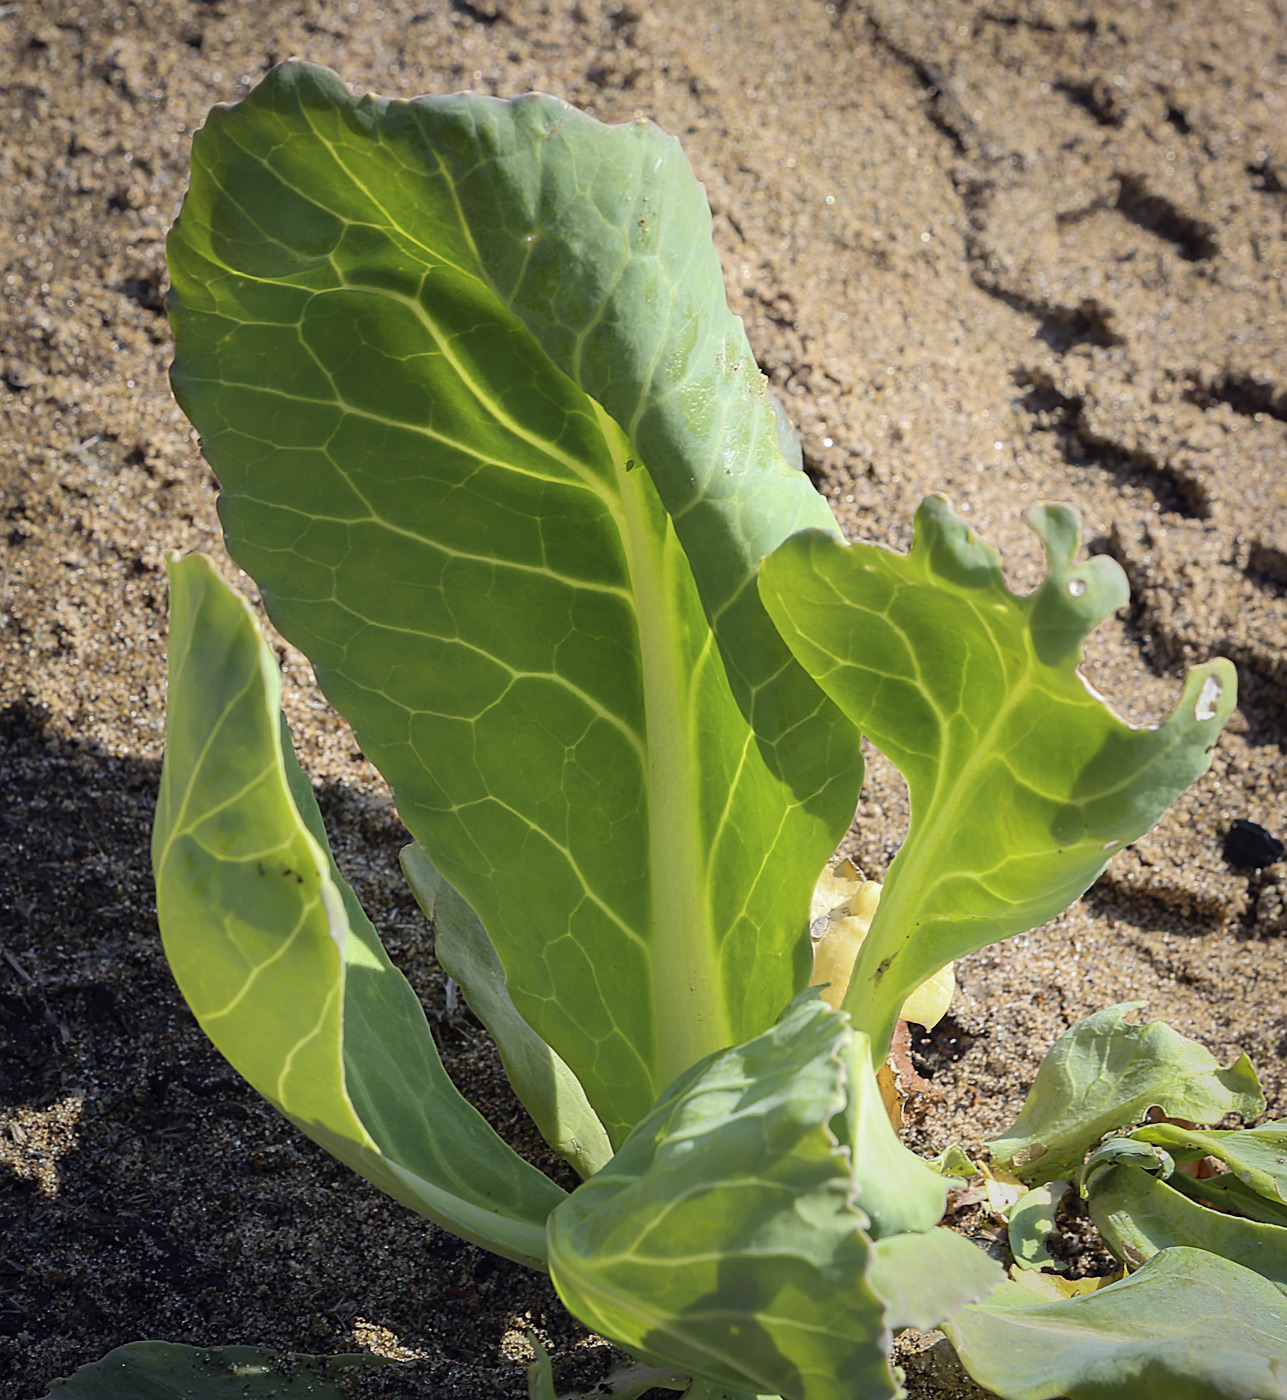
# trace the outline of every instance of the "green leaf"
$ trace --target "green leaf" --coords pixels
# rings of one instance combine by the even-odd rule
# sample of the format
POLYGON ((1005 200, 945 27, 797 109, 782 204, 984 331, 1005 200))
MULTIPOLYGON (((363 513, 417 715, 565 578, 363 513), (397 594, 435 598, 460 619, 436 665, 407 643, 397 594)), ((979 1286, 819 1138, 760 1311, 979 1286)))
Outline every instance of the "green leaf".
POLYGON ((1081 536, 1076 515, 1062 506, 1039 507, 1027 517, 1047 548, 1048 576, 1034 593, 1018 598, 1006 588, 995 551, 981 543, 941 497, 929 497, 917 512, 915 542, 908 556, 810 531, 793 536, 763 563, 760 596, 795 654, 820 685, 897 766, 909 785, 911 816, 908 838, 893 863, 843 1005, 883 1055, 901 1002, 949 960, 1040 924, 1068 906, 1101 873, 1111 853, 1152 827, 1170 802, 1209 766, 1211 748, 1235 701, 1235 669, 1224 659, 1191 670, 1174 714, 1158 728, 1137 730, 1123 723, 1089 690, 1078 672, 1085 635, 1129 598, 1125 576, 1107 556, 1075 563, 1081 536))
POLYGON ((1158 1123, 1138 1129, 1131 1135, 1135 1139, 1164 1147, 1179 1160, 1194 1160, 1209 1156, 1224 1162, 1230 1169, 1234 1181, 1263 1200, 1275 1213, 1287 1207, 1287 1120, 1278 1120, 1253 1129, 1219 1130, 1188 1129, 1173 1123, 1158 1123))
POLYGON ((552 1364, 548 1351, 541 1341, 533 1335, 528 1337, 536 1356, 528 1369, 528 1386, 529 1400, 559 1400, 555 1385, 552 1364))
POLYGON ((1247 1056, 1223 1070, 1208 1050, 1159 1021, 1132 1026, 1125 1017, 1145 1003, 1131 1001, 1096 1012, 1065 1032, 1045 1056, 1015 1125, 988 1144, 994 1161, 1010 1167, 1027 1182, 1039 1183, 1075 1173, 1089 1150, 1106 1134, 1142 1121, 1151 1107, 1159 1107, 1167 1116, 1201 1122, 1218 1120, 1230 1112, 1253 1118, 1263 1111, 1264 1099, 1247 1056))
POLYGON ((1076 1176, 1081 1196, 1085 1199, 1098 1173, 1122 1166, 1134 1168, 1165 1180, 1169 1179, 1175 1171, 1175 1162, 1168 1152, 1126 1136, 1108 1137, 1089 1157, 1076 1176))
POLYGON ((1049 1250, 1049 1239, 1058 1234, 1057 1209, 1070 1187, 1068 1180, 1058 1180, 1034 1187, 1019 1197, 1010 1210, 1007 1223, 1008 1241, 1016 1263, 1024 1269, 1064 1272, 1068 1266, 1066 1261, 1054 1259, 1049 1250))
POLYGON ((1091 1218, 1112 1252, 1130 1267, 1136 1267, 1159 1252, 1178 1245, 1207 1250, 1256 1272, 1287 1293, 1287 1228, 1223 1214, 1191 1200, 1160 1178, 1138 1167, 1124 1164, 1109 1166, 1089 1176, 1087 1200, 1091 1218))
POLYGON ((509 1080, 547 1142, 587 1178, 609 1161, 613 1149, 576 1076, 518 1013, 506 987, 504 971, 479 919, 460 895, 440 876, 423 850, 414 842, 401 850, 401 864, 419 904, 435 928, 435 953, 441 966, 460 986, 468 1005, 494 1038, 509 1080))
POLYGON ((951 1144, 933 1159, 923 1159, 935 1172, 947 1177, 970 1178, 979 1174, 979 1167, 958 1144, 951 1144))
POLYGON ((972 1378, 1004 1400, 1049 1400, 1057 1395, 1077 1400, 1283 1400, 1287 1395, 1287 1300, 1254 1272, 1199 1250, 1177 1248, 1163 1252, 1131 1276, 1098 1291, 1057 1303, 1044 1302, 1016 1284, 1007 1283, 984 1303, 961 1309, 943 1325, 972 1378))
POLYGON ((1173 1185, 1190 1197, 1227 1213, 1287 1228, 1287 1206, 1272 1198, 1260 1194, 1230 1173, 1212 1178, 1191 1178, 1183 1175, 1171 1179, 1173 1185))
POLYGON ((550 1218, 550 1274, 564 1302, 582 1321, 640 1357, 735 1390, 779 1394, 787 1400, 843 1400, 898 1392, 886 1359, 893 1327, 919 1317, 925 1326, 993 1288, 998 1269, 968 1242, 936 1230, 872 1242, 861 1205, 864 1183, 842 1138, 855 1118, 846 1114, 853 1033, 846 1017, 830 1011, 813 992, 799 998, 776 1027, 741 1046, 710 1057, 676 1082, 603 1171, 581 1186, 550 1218))
POLYGON ((279 1397, 294 1397, 298 1400, 345 1400, 347 1392, 340 1383, 347 1373, 366 1367, 398 1364, 387 1358, 364 1354, 317 1357, 246 1346, 196 1347, 157 1341, 143 1341, 118 1347, 96 1362, 80 1367, 71 1377, 54 1382, 44 1400, 224 1400, 275 1400, 279 1397))
POLYGON ((310 657, 322 686, 392 787, 407 828, 483 922, 519 1012, 575 1073, 615 1143, 673 1078, 706 1053, 764 1029, 807 977, 805 926, 813 880, 851 819, 862 772, 856 733, 794 662, 761 607, 753 582, 757 560, 796 527, 835 525, 804 476, 783 465, 772 411, 739 323, 726 308, 705 199, 676 143, 645 122, 607 128, 550 97, 355 98, 327 70, 288 63, 235 106, 216 109, 194 140, 192 185, 169 245, 176 393, 221 481, 220 512, 231 554, 257 580, 274 623, 310 657))
POLYGON ((972 1241, 944 1226, 923 1231, 900 1234, 876 1241, 867 1280, 886 1305, 885 1323, 896 1330, 908 1327, 926 1329, 938 1326, 961 1307, 987 1297, 997 1286, 1001 1276, 998 1266, 972 1241))
POLYGON ((514 1153, 458 1093, 441 1066, 423 1011, 410 987, 393 965, 330 856, 315 799, 294 757, 280 707, 280 676, 249 607, 202 555, 171 562, 170 664, 165 757, 153 836, 153 864, 162 937, 175 978, 202 1028, 240 1074, 311 1137, 379 1187, 458 1235, 532 1267, 544 1267, 546 1217, 565 1193, 514 1153))
POLYGON ((852 1202, 856 1184, 827 1123, 845 1107, 844 1068, 835 1048, 849 1027, 814 996, 796 1004, 779 1025, 743 1046, 712 1056, 676 1081, 605 1169, 581 1187, 549 1221, 551 1277, 564 1302, 582 1321, 639 1357, 736 1390, 780 1394, 789 1400, 895 1394, 897 1388, 885 1357, 890 1341, 882 1303, 864 1279, 873 1251, 864 1216, 852 1202))
POLYGON ((854 1032, 840 1038, 835 1051, 845 1064, 845 1106, 830 1122, 829 1129, 848 1156, 857 1187, 857 1202, 867 1219, 866 1230, 875 1240, 933 1229, 943 1217, 947 1196, 953 1184, 951 1178, 907 1149, 894 1130, 873 1068, 869 1040, 864 1033, 854 1032))

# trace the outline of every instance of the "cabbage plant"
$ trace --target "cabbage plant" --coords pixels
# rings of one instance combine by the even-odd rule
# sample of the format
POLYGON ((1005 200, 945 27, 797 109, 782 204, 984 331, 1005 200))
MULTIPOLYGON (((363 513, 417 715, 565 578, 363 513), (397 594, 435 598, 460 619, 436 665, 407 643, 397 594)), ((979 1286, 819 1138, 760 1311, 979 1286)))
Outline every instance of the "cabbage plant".
MULTIPOLYGON (((1109 558, 1081 559, 1078 519, 1063 506, 1032 511, 1048 573, 1030 596, 1008 591, 996 556, 939 496, 921 505, 909 554, 846 541, 805 475, 785 464, 774 406, 723 288, 706 201, 677 144, 647 122, 606 127, 551 97, 356 98, 327 70, 290 62, 233 107, 217 108, 194 140, 191 187, 169 243, 175 391, 218 478, 226 546, 389 785, 410 838, 403 869, 436 930, 438 958, 495 1039, 515 1093, 582 1183, 569 1193, 505 1143, 446 1076, 422 1009, 338 870, 281 712, 279 672, 251 607, 206 557, 173 559, 166 752, 153 849, 161 930, 175 978, 205 1032, 249 1083, 330 1153, 443 1229, 549 1275, 571 1313, 633 1356, 611 1393, 839 1400, 899 1394, 890 1341, 899 1328, 947 1325, 967 1360, 1005 1395, 1167 1395, 1176 1293, 1194 1268, 1226 1297, 1230 1338, 1199 1394, 1279 1395, 1287 1349, 1245 1340, 1285 1299, 1253 1269, 1170 1248, 1097 1298, 1024 1308, 986 1254, 940 1224, 951 1179, 900 1144, 876 1083, 904 1000, 957 957, 1045 922, 1065 907, 1202 772, 1236 697, 1233 667, 1222 659, 1192 669, 1165 724, 1131 729, 1079 677, 1085 635, 1128 599, 1123 573, 1109 558), (811 988, 810 895, 853 817, 863 774, 862 734, 893 759, 910 788, 911 822, 841 996, 811 988), (1022 1336, 1061 1365, 1040 1392, 986 1367, 1022 1336)), ((543 1354, 531 1373, 534 1396, 557 1393, 543 1354)))

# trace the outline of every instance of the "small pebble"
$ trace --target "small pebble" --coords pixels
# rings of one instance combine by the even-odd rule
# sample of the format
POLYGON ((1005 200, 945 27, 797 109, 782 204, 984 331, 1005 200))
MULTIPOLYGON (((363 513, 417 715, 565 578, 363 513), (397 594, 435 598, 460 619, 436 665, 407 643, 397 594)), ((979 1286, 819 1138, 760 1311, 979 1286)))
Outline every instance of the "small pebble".
POLYGON ((1265 828, 1250 820, 1238 818, 1233 821, 1224 841, 1223 853, 1225 860, 1236 867, 1247 869, 1260 869, 1273 864, 1284 857, 1284 843, 1265 828))

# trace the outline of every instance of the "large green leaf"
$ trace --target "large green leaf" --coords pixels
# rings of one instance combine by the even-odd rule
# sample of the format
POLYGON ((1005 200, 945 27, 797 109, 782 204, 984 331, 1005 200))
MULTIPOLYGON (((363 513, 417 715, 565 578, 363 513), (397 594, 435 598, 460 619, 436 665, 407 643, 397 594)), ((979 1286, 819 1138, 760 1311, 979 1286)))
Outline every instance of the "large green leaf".
POLYGON ((1153 729, 1132 729, 1089 690, 1078 671, 1085 635, 1129 598, 1123 571, 1107 556, 1076 563, 1081 534, 1075 514, 1064 507, 1039 507, 1027 517, 1045 546, 1049 571, 1040 588, 1020 598, 1006 588, 995 551, 981 543, 941 497, 929 497, 917 512, 915 542, 906 556, 868 545, 848 545, 821 531, 801 532, 784 543, 762 566, 760 596, 799 660, 846 713, 896 764, 908 784, 911 814, 908 838, 891 868, 874 922, 859 955, 844 1005, 883 1054, 901 1003, 914 988, 952 959, 1048 920, 1078 897, 1102 871, 1112 853, 1153 826, 1169 803, 1209 765, 1211 748, 1235 701, 1236 677, 1231 663, 1220 659, 1190 671, 1180 700, 1167 722, 1153 729))
POLYGON ((313 792, 295 760, 280 708, 280 677, 247 603, 201 555, 171 563, 170 664, 165 756, 153 838, 153 863, 162 936, 176 981, 205 1032, 240 1074, 311 1137, 385 1191, 458 1235, 533 1267, 544 1267, 546 1217, 565 1193, 508 1147, 453 1087, 438 1057, 423 1011, 409 985, 392 964, 330 856, 313 792))
POLYGON ((898 1392, 886 1358, 893 1326, 935 1324, 956 1308, 993 1290, 997 1267, 963 1238, 935 1229, 872 1240, 862 1205, 865 1182, 862 1141, 850 1135, 865 1115, 845 1113, 853 1067, 869 1075, 870 1064, 846 1054, 854 1034, 847 1018, 828 1009, 814 992, 796 1001, 778 1025, 743 1045, 711 1057, 674 1083, 608 1166, 584 1184, 550 1217, 550 1275, 567 1306, 583 1321, 640 1357, 736 1391, 782 1395, 787 1400, 849 1400, 898 1392))
POLYGON ((288 63, 234 107, 216 110, 194 140, 192 185, 169 245, 176 392, 221 480, 220 511, 231 553, 256 579, 278 628, 309 655, 320 681, 392 787, 408 829, 484 923, 518 1010, 573 1070, 616 1143, 676 1074, 707 1053, 765 1028, 805 978, 807 910, 813 879, 851 818, 862 773, 856 733, 795 663, 763 611, 753 583, 757 559, 800 525, 834 528, 828 508, 780 458, 773 411, 739 325, 726 308, 705 200, 676 143, 645 122, 607 128, 552 98, 355 99, 327 70, 288 63))
POLYGON ((943 1325, 973 1379, 1005 1400, 1213 1400, 1287 1400, 1287 1300, 1256 1273, 1200 1250, 1176 1247, 1158 1255, 1136 1273, 1106 1288, 1061 1302, 1043 1302, 1027 1290, 1009 1282, 983 1303, 960 1310, 943 1325))
POLYGON ((197 1347, 157 1341, 128 1343, 76 1371, 69 1379, 55 1381, 44 1400, 284 1400, 344 1400, 348 1390, 341 1384, 348 1373, 365 1367, 395 1364, 386 1358, 363 1354, 322 1357, 283 1353, 249 1346, 197 1347))
POLYGON ((572 1071, 520 1016, 508 992, 504 970, 476 914, 436 870, 423 850, 414 842, 401 851, 401 865, 421 907, 434 925, 436 957, 442 967, 460 986, 469 1007, 493 1036, 510 1082, 547 1142, 587 1178, 601 1168, 613 1154, 607 1135, 572 1071))
POLYGON ((1233 1112, 1252 1119, 1264 1110, 1264 1099, 1247 1056, 1223 1069, 1208 1050, 1159 1021, 1133 1026, 1125 1018, 1145 1003, 1128 1002, 1093 1013, 1064 1033, 1045 1056, 1014 1126, 988 1144, 993 1159, 1033 1184, 1071 1176, 1080 1169, 1087 1152, 1107 1133, 1141 1122, 1151 1108, 1158 1107, 1169 1116, 1199 1122, 1216 1121, 1233 1112))

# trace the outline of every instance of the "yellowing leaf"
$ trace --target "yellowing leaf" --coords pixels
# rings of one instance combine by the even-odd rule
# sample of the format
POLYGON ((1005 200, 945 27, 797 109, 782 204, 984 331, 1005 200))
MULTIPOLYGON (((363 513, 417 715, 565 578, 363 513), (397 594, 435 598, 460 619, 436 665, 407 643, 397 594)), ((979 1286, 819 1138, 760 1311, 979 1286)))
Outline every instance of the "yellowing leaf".
POLYGON ((981 1168, 988 1207, 992 1213, 1007 1220, 1011 1206, 1029 1189, 1011 1171, 991 1163, 984 1163, 981 1168))
MULTIPOLYGON (((867 881, 850 859, 843 858, 827 863, 817 881, 811 901, 810 923, 815 929, 821 920, 849 912, 848 905, 867 881)), ((826 929, 825 924, 819 932, 824 935, 826 929)))
POLYGON ((1052 1301, 1059 1301, 1095 1292, 1126 1277, 1126 1271, 1122 1269, 1108 1276, 1070 1280, 1051 1274, 1024 1269, 1016 1265, 1010 1268, 1010 1276, 1013 1282, 1041 1298, 1052 1301))
POLYGON ((895 1132, 901 1132, 903 1120, 902 1107, 904 1095, 900 1092, 893 1069, 887 1061, 876 1070, 876 1078, 882 1102, 895 1132))
MULTIPOLYGON (((854 964, 879 904, 881 889, 879 882, 866 880, 848 859, 827 865, 818 880, 811 904, 811 928, 814 938, 814 958, 810 985, 824 986, 823 1001, 838 1009, 849 984, 854 964)), ((955 991, 954 966, 949 963, 914 990, 903 1003, 900 1017, 931 1030, 947 1012, 955 991)))
POLYGON ((932 1029, 946 1014, 954 996, 956 987, 953 963, 949 963, 919 986, 903 1003, 900 1014, 902 1019, 921 1025, 926 1029, 932 1029))

